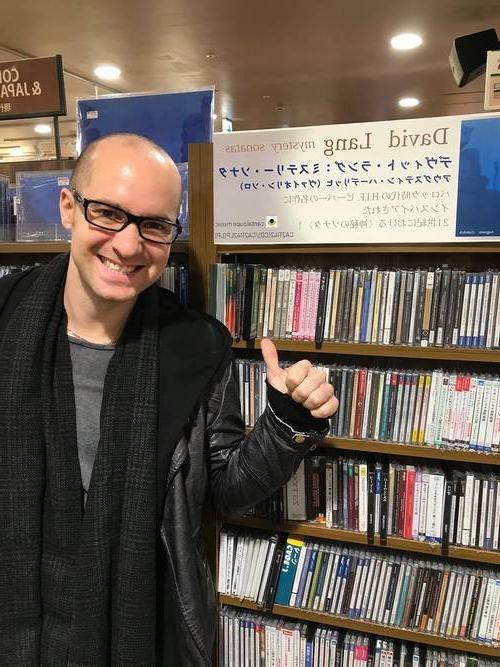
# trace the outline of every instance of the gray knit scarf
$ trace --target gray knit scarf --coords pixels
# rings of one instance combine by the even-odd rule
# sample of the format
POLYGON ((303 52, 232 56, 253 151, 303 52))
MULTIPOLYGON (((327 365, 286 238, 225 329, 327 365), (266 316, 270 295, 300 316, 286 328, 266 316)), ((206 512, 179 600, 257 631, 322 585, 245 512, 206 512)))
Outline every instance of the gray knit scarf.
POLYGON ((130 318, 106 374, 101 415, 101 434, 85 514, 82 510, 81 483, 76 440, 76 424, 71 364, 63 303, 67 258, 61 255, 44 267, 6 325, 0 347, 0 663, 10 667, 43 665, 47 667, 129 665, 149 667, 156 664, 156 548, 157 544, 156 487, 156 455, 158 359, 158 305, 156 288, 149 288, 141 296, 130 318))

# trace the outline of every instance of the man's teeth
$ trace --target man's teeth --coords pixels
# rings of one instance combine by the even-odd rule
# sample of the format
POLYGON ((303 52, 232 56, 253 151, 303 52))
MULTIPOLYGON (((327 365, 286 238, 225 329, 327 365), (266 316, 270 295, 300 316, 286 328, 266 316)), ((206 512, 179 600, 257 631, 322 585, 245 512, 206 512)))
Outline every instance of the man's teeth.
POLYGON ((136 266, 125 266, 117 264, 106 258, 102 258, 103 264, 110 270, 126 274, 130 274, 135 270, 136 266))

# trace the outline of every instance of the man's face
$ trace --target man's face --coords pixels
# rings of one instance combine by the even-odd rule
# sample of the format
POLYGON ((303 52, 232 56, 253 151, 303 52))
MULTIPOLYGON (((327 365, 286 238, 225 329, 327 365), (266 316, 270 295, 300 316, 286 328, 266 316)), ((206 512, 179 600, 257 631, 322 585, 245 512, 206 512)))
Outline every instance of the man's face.
MULTIPOLYGON (((60 206, 63 225, 72 231, 71 255, 68 277, 72 297, 78 299, 78 289, 83 288, 91 298, 106 302, 124 302, 135 300, 142 291, 157 281, 166 265, 171 246, 144 240, 135 224, 130 224, 119 232, 111 232, 94 226, 86 221, 83 208, 74 198, 70 191, 66 190, 62 193, 60 206)), ((178 209, 180 192, 179 179, 174 167, 163 160, 162 156, 142 145, 128 146, 111 141, 102 143, 95 151, 88 176, 78 186, 80 194, 85 198, 112 204, 132 214, 175 221, 178 209)))

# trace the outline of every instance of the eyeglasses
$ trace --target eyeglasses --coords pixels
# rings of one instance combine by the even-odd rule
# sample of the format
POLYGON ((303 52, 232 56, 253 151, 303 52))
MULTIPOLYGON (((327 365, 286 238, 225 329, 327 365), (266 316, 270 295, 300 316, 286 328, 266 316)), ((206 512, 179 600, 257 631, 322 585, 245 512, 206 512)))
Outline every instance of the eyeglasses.
POLYGON ((75 200, 82 206, 86 220, 94 226, 113 232, 119 232, 132 223, 137 225, 140 236, 147 241, 163 244, 173 244, 183 228, 177 220, 175 223, 167 220, 134 215, 110 204, 85 198, 75 189, 71 189, 75 200))

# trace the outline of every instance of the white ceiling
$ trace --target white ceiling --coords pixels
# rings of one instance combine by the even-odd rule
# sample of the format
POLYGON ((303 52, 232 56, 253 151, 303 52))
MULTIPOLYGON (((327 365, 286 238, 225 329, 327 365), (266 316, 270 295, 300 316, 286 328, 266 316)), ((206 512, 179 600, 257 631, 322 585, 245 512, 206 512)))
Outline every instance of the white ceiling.
MULTIPOLYGON (((68 115, 60 120, 64 156, 71 156, 75 150, 75 98, 112 92, 107 85, 95 86, 93 68, 101 63, 118 64, 124 75, 111 89, 120 92, 184 90, 216 85, 216 129, 220 129, 221 116, 231 117, 235 130, 351 122, 473 113, 482 112, 484 76, 458 90, 449 71, 448 57, 453 37, 493 27, 500 33, 500 2, 484 0, 401 0, 395 4, 386 0, 353 2, 329 0, 255 0, 251 2, 212 0, 146 0, 142 2, 127 0, 44 0, 4 0, 0 30, 0 62, 23 56, 63 55, 68 115), (412 52, 393 52, 389 45, 390 36, 403 31, 419 32, 425 41, 422 47, 412 52), (410 94, 422 100, 419 108, 403 111, 397 105, 398 98, 410 94)), ((38 138, 33 131, 35 120, 14 122, 0 121, 0 156, 7 155, 13 146, 22 146, 26 156, 37 158, 54 156, 53 138, 38 138)))

